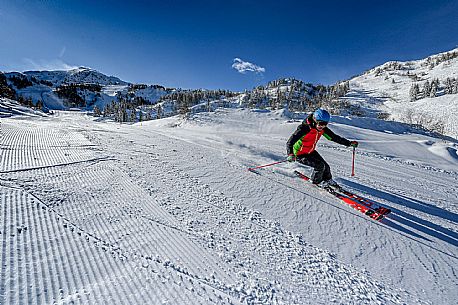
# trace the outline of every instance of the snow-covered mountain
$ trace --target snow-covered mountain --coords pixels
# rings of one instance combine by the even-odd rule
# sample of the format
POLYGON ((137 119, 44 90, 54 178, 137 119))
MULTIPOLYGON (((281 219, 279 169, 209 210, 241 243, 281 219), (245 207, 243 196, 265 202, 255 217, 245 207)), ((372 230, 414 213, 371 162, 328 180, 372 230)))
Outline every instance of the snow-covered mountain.
MULTIPOLYGON (((456 140, 437 136, 407 124, 374 118, 390 116, 431 104, 430 114, 437 113, 433 106, 445 102, 453 110, 456 93, 446 86, 446 80, 456 78, 456 58, 453 52, 409 63, 391 62, 375 68, 339 86, 328 87, 309 84, 293 79, 281 79, 240 94, 220 91, 174 91, 158 86, 132 84, 88 70, 12 73, 0 75, 0 87, 7 96, 12 96, 11 87, 19 93, 45 101, 47 106, 66 107, 65 97, 94 105, 122 98, 139 97, 161 101, 155 105, 174 113, 177 104, 191 108, 186 119, 180 116, 131 124, 119 124, 79 112, 56 111, 55 115, 43 117, 9 98, 0 98, 0 232, 1 242, 0 304, 291 304, 451 304, 458 299, 458 202, 458 145, 456 140), (287 161, 251 172, 246 168, 285 160, 285 143, 301 121, 292 118, 292 107, 314 108, 318 103, 324 103, 335 112, 329 127, 337 134, 361 143, 355 153, 357 175, 351 176, 352 150, 322 138, 316 148, 330 165, 335 180, 345 188, 391 210, 391 214, 380 222, 372 220, 335 197, 297 178, 292 172, 295 168, 310 174, 311 169, 287 161), (411 101, 411 87, 416 84, 421 88, 415 92, 415 100, 411 101), (440 81, 435 91, 424 84, 440 81)), ((298 119, 305 115, 297 111, 298 119)))
POLYGON ((309 111, 323 105, 324 102, 328 108, 333 108, 332 101, 337 98, 347 93, 348 83, 344 82, 331 86, 316 85, 292 78, 281 78, 276 80, 268 82, 265 86, 259 86, 250 91, 247 91, 239 96, 240 104, 252 108, 265 108, 273 110, 285 108, 289 111, 309 111))
POLYGON ((128 111, 123 117, 135 120, 170 116, 188 111, 195 112, 213 110, 217 107, 243 107, 268 109, 272 110, 286 108, 290 113, 310 111, 321 106, 327 108, 334 114, 383 118, 417 125, 458 139, 458 120, 455 115, 458 111, 458 48, 450 51, 430 56, 426 58, 407 62, 391 61, 374 68, 354 78, 329 86, 316 85, 292 78, 282 78, 241 93, 224 90, 213 91, 168 89, 158 85, 131 84, 113 76, 107 76, 95 70, 83 67, 67 71, 43 71, 11 72, 0 75, 0 90, 7 91, 2 95, 12 99, 11 89, 27 104, 43 103, 44 108, 55 109, 79 108, 92 111, 96 105, 100 110, 113 103, 126 102, 122 107, 108 107, 110 115, 128 111))
POLYGON ((107 76, 95 70, 88 68, 82 67, 78 68, 65 71, 27 71, 22 73, 29 78, 34 78, 40 82, 51 82, 55 88, 63 84, 76 84, 83 83, 98 84, 102 86, 113 85, 128 85, 128 83, 123 81, 116 77, 112 76, 107 76))
POLYGON ((374 114, 394 120, 423 126, 457 138, 458 134, 458 120, 456 114, 458 110, 458 48, 447 52, 433 55, 423 59, 403 62, 399 61, 391 61, 376 67, 350 80, 350 90, 343 99, 363 108, 364 115, 374 114))
POLYGON ((43 103, 44 108, 53 109, 57 109, 78 108, 87 110, 91 110, 96 106, 101 109, 111 102, 117 102, 117 95, 121 95, 135 97, 141 97, 147 102, 153 103, 160 97, 167 93, 166 88, 157 85, 153 86, 131 84, 113 76, 108 76, 90 68, 80 67, 80 68, 64 71, 35 71, 15 72, 3 73, 8 85, 16 92, 17 96, 24 100, 31 100, 32 104, 43 103))

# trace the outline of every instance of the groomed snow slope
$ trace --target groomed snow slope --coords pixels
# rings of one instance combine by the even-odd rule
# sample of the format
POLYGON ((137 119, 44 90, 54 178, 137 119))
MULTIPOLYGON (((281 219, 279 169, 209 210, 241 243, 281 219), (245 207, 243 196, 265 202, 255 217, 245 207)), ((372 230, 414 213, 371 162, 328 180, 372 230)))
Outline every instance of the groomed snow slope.
POLYGON ((438 130, 438 125, 442 125, 442 133, 458 139, 458 124, 457 120, 458 102, 458 94, 443 94, 447 78, 455 80, 458 76, 458 57, 451 55, 458 53, 458 47, 448 52, 432 55, 424 59, 403 62, 399 61, 392 61, 376 67, 349 81, 350 91, 343 99, 367 110, 367 114, 374 114, 380 111, 388 113, 393 120, 418 124, 433 130, 438 130), (435 98, 424 97, 424 86, 426 82, 430 83, 436 79, 440 81, 439 90, 435 98), (411 101, 410 90, 415 83, 419 86, 420 92, 416 101, 411 101), (440 59, 446 55, 450 56, 449 60, 440 59), (432 64, 437 60, 438 64, 432 64))
POLYGON ((1 122, 0 215, 1 253, 0 304, 305 304, 450 304, 458 299, 456 270, 458 258, 457 205, 458 156, 456 144, 414 133, 404 126, 371 120, 339 118, 330 127, 337 133, 358 141, 356 176, 350 177, 351 153, 349 149, 323 139, 318 149, 331 165, 336 181, 392 209, 393 213, 381 223, 373 221, 328 195, 291 176, 291 164, 259 170, 259 175, 246 171, 247 167, 284 159, 286 141, 297 125, 278 114, 226 109, 197 115, 186 121, 174 118, 128 125, 97 121, 80 113, 61 112, 50 118, 7 118, 1 122))

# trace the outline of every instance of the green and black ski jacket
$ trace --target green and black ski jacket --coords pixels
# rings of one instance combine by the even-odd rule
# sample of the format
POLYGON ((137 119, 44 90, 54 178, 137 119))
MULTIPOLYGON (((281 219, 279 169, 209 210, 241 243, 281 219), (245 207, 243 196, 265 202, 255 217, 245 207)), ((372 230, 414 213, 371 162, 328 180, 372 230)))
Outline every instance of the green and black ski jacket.
POLYGON ((327 127, 323 128, 320 132, 316 128, 316 123, 311 115, 299 125, 295 132, 291 136, 287 142, 287 154, 289 155, 293 154, 296 156, 304 155, 312 153, 315 149, 318 141, 322 135, 327 139, 348 147, 351 142, 344 138, 337 135, 333 132, 327 127))

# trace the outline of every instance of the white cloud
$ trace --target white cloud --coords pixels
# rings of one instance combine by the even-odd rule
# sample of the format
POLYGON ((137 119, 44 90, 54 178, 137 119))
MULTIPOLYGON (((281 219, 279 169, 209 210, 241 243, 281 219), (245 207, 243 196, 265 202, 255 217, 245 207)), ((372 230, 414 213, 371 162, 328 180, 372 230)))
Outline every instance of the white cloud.
POLYGON ((61 50, 59 56, 59 58, 62 58, 66 51, 66 47, 64 46, 61 50))
POLYGON ((61 59, 45 60, 42 59, 37 61, 29 58, 24 58, 23 60, 25 64, 26 68, 26 69, 23 70, 39 70, 37 71, 48 70, 50 71, 55 70, 71 70, 79 67, 73 66, 66 63, 62 60, 61 59))
POLYGON ((264 68, 252 63, 241 60, 243 59, 238 58, 234 58, 232 66, 232 68, 236 69, 239 73, 245 74, 248 72, 253 72, 257 74, 261 74, 265 72, 265 68, 264 68))

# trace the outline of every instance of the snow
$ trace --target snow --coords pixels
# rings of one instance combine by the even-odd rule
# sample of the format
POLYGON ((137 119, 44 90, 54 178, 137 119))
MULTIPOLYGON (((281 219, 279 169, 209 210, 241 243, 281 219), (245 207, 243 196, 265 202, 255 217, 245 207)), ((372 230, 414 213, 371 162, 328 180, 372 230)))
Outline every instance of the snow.
POLYGON ((128 86, 126 85, 106 85, 108 86, 104 86, 101 91, 106 95, 113 97, 115 97, 116 96, 118 92, 127 92, 128 86))
MULTIPOLYGON (((65 105, 65 101, 56 94, 55 89, 60 86, 66 84, 99 84, 102 88, 101 93, 97 95, 93 91, 79 92, 90 105, 88 108, 92 109, 94 105, 89 102, 95 100, 95 105, 102 109, 108 104, 116 100, 116 94, 119 92, 127 92, 128 83, 123 81, 116 77, 111 76, 107 76, 95 70, 89 68, 81 67, 75 69, 64 71, 26 71, 22 73, 16 72, 9 72, 5 74, 8 78, 14 76, 26 76, 29 80, 35 78, 33 85, 21 89, 15 88, 18 95, 26 99, 30 98, 35 103, 42 101, 47 108, 52 109, 63 110, 69 108, 65 105), (35 84, 35 80, 39 82, 35 84)), ((154 90, 152 90, 151 95, 156 98, 154 90)))
POLYGON ((17 101, 6 98, 0 98, 0 117, 9 117, 14 115, 31 116, 44 116, 43 112, 41 111, 37 111, 33 110, 30 108, 20 105, 17 101))
POLYGON ((175 117, 129 125, 100 120, 78 112, 59 112, 51 117, 21 116, 2 118, 0 144, 0 187, 1 209, 0 225, 2 265, 0 295, 1 304, 325 304, 451 304, 457 299, 458 221, 458 169, 457 142, 452 139, 439 139, 403 124, 364 118, 335 117, 329 127, 338 134, 361 142, 356 154, 356 176, 350 177, 352 150, 322 138, 318 149, 331 166, 336 180, 342 185, 393 210, 391 214, 379 223, 289 174, 296 164, 284 163, 258 170, 258 174, 247 171, 248 167, 279 161, 285 158, 285 142, 300 122, 283 117, 282 112, 254 111, 239 109, 218 109, 214 112, 196 114, 185 120, 175 117))
POLYGON ((458 138, 458 125, 456 113, 458 112, 458 93, 446 94, 442 92, 433 98, 422 98, 414 102, 411 101, 410 92, 412 84, 418 84, 422 90, 425 83, 434 79, 439 79, 442 88, 447 78, 458 78, 458 56, 441 62, 436 65, 432 63, 445 54, 458 53, 458 48, 442 53, 433 55, 423 59, 405 62, 397 61, 390 61, 353 78, 349 81, 350 91, 343 99, 361 107, 366 110, 366 114, 374 114, 381 111, 390 114, 392 120, 410 123, 419 123, 428 128, 433 128, 439 123, 444 123, 443 133, 454 138, 458 138))

